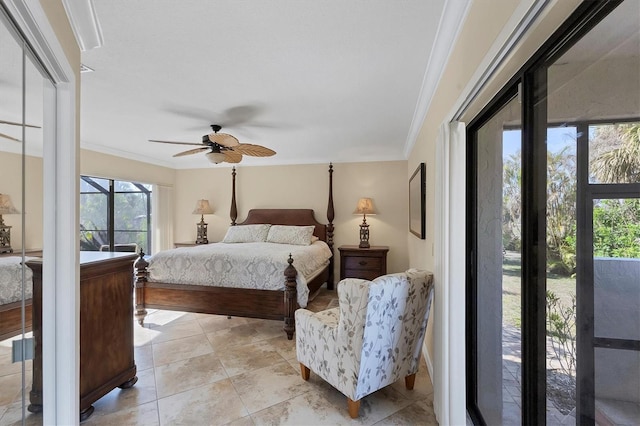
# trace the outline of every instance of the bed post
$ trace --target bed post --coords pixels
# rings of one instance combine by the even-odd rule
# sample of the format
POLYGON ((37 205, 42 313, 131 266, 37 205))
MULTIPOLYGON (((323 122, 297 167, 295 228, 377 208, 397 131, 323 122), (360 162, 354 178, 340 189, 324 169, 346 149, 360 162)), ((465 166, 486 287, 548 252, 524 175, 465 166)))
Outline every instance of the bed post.
POLYGON ((329 193, 327 213, 328 224, 327 227, 327 243, 331 251, 332 255, 329 261, 329 272, 327 286, 327 290, 334 290, 334 271, 335 259, 333 247, 334 243, 333 238, 334 228, 333 221, 335 216, 334 212, 333 197, 333 187, 332 183, 333 167, 331 162, 329 168, 329 193))
POLYGON ((236 177, 236 172, 235 165, 232 169, 232 193, 230 213, 231 222, 231 226, 235 226, 236 224, 237 215, 236 196, 236 183, 235 185, 236 177))
POLYGON ((284 329, 287 335, 288 340, 292 340, 295 329, 295 313, 297 302, 297 288, 296 279, 297 271, 293 265, 293 261, 291 253, 288 260, 287 259, 288 265, 284 272, 285 278, 285 285, 284 302, 285 306, 284 329))
POLYGON ((136 311, 135 316, 141 326, 143 327, 144 319, 147 314, 145 307, 144 292, 144 288, 147 281, 148 273, 147 268, 149 264, 144 258, 145 254, 141 248, 138 259, 135 263, 134 266, 136 270, 135 291, 136 311))

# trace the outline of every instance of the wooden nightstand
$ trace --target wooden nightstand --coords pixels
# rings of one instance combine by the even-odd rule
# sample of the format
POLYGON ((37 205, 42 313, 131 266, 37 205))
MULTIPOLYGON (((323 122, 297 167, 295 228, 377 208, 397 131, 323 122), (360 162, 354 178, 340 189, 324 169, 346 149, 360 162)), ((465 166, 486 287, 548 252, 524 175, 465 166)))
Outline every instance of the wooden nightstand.
POLYGON ((340 279, 349 278, 360 278, 370 280, 387 273, 386 258, 390 247, 384 246, 372 246, 369 248, 360 248, 356 245, 347 245, 339 247, 340 255, 340 279))
MULTIPOLYGON (((183 247, 193 247, 202 245, 204 244, 197 244, 194 242, 177 242, 179 243, 174 243, 174 247, 176 248, 183 247)), ((212 243, 212 241, 209 241, 209 243, 212 243)))

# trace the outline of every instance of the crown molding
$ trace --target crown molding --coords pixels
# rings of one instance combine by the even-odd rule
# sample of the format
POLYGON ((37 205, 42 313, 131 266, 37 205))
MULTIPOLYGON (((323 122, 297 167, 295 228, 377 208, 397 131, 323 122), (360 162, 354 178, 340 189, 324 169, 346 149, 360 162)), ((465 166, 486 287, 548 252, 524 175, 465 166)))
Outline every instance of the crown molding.
POLYGON ((434 95, 450 56, 456 41, 465 21, 471 2, 470 0, 446 0, 439 23, 433 47, 430 53, 426 71, 424 75, 422 85, 403 152, 405 160, 408 157, 416 142, 434 95))
POLYGON ((66 12, 73 31, 81 51, 86 51, 95 48, 101 47, 103 43, 102 31, 93 4, 93 0, 62 0, 66 12))

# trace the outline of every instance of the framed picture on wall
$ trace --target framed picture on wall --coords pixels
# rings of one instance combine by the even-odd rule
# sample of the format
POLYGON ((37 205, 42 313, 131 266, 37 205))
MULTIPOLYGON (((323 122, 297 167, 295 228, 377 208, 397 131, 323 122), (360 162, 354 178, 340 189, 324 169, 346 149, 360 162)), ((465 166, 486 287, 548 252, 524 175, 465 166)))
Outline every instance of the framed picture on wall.
POLYGON ((426 209, 426 168, 425 163, 420 163, 416 170, 409 179, 409 231, 413 234, 422 239, 426 239, 426 225, 425 221, 426 209))

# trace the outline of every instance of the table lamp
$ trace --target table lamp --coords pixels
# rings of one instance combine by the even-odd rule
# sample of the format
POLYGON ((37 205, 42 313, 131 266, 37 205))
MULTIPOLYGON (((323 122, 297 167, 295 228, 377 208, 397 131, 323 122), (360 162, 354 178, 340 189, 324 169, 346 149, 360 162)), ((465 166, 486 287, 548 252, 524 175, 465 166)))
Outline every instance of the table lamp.
POLYGON ((363 214, 363 222, 360 226, 360 241, 359 248, 370 248, 369 239, 369 226, 366 222, 366 214, 373 215, 377 214, 375 207, 373 205, 372 199, 368 198, 361 198, 358 202, 357 206, 353 214, 363 214))
POLYGON ((197 235, 196 244, 208 244, 207 233, 207 226, 208 224, 204 222, 204 214, 213 214, 214 212, 209 204, 209 201, 205 199, 201 199, 197 201, 195 209, 192 213, 201 215, 201 221, 197 225, 197 235))

